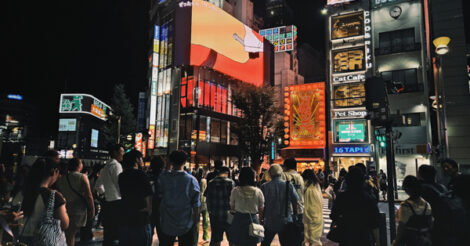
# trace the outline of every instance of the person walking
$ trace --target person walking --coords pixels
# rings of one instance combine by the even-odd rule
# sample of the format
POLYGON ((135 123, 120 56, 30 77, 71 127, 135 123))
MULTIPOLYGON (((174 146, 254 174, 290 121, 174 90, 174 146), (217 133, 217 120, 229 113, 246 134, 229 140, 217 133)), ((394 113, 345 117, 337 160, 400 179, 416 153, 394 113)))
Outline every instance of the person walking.
POLYGON ((255 186, 255 171, 250 167, 244 167, 240 169, 239 180, 239 185, 232 190, 230 198, 230 204, 231 210, 235 212, 231 226, 229 230, 228 237, 229 242, 234 246, 254 246, 262 240, 260 239, 249 235, 249 227, 251 223, 260 224, 259 219, 256 215, 263 212, 264 206, 264 196, 261 190, 255 186))
POLYGON ((204 195, 204 193, 207 187, 207 182, 205 178, 203 178, 202 171, 202 169, 199 169, 192 173, 198 181, 198 183, 200 187, 200 197, 201 205, 199 210, 200 216, 197 217, 196 225, 194 233, 195 233, 194 238, 195 236, 195 244, 197 244, 199 239, 199 231, 200 217, 202 217, 202 222, 203 238, 204 242, 208 242, 209 240, 209 215, 207 209, 206 198, 204 195))
POLYGON ((103 167, 97 180, 95 186, 98 192, 102 194, 104 193, 105 201, 103 205, 103 216, 104 236, 103 245, 107 246, 112 245, 116 245, 119 235, 119 230, 120 206, 121 195, 119 190, 118 177, 122 171, 122 167, 120 163, 123 160, 124 150, 122 146, 117 144, 112 146, 109 151, 112 159, 103 167))
POLYGON ((160 175, 164 170, 166 165, 165 166, 165 161, 162 156, 156 156, 152 158, 150 166, 151 170, 151 179, 153 191, 155 195, 152 198, 152 202, 151 225, 151 232, 153 237, 154 230, 156 231, 159 241, 161 237, 160 211, 160 207, 161 199, 157 194, 159 189, 158 187, 160 175))
POLYGON ((218 175, 217 174, 222 166, 223 166, 223 162, 220 160, 215 160, 214 163, 214 171, 208 173, 206 177, 207 182, 209 182, 214 178, 218 175))
POLYGON ((50 205, 53 209, 53 218, 59 220, 62 231, 60 233, 52 235, 56 240, 56 242, 60 242, 60 246, 65 246, 66 242, 65 235, 63 231, 67 229, 69 225, 69 217, 66 210, 65 200, 61 193, 51 189, 50 187, 56 182, 59 176, 59 167, 57 162, 47 159, 39 158, 32 165, 30 173, 25 181, 24 198, 22 203, 22 207, 24 214, 24 227, 20 235, 20 241, 28 245, 32 242, 33 238, 41 224, 42 218, 50 205), (53 201, 53 204, 49 203, 53 201))
POLYGON ((269 174, 272 180, 260 186, 265 199, 264 209, 262 219, 264 220, 265 236, 260 246, 269 246, 271 243, 275 235, 278 234, 280 243, 283 246, 289 245, 289 239, 292 239, 289 234, 288 224, 293 222, 293 217, 296 212, 296 208, 299 197, 292 184, 288 181, 284 181, 280 178, 283 172, 281 165, 273 164, 269 169, 269 174))
POLYGON ((297 209, 296 216, 294 216, 294 221, 293 223, 295 226, 291 232, 292 236, 291 245, 296 246, 300 246, 304 240, 304 231, 303 224, 302 219, 303 221, 304 205, 304 194, 305 186, 304 181, 301 175, 297 171, 297 161, 293 158, 287 158, 284 162, 284 172, 282 175, 282 179, 289 182, 293 184, 299 197, 296 208, 297 209))
POLYGON ((445 175, 446 176, 451 179, 450 180, 447 186, 447 188, 450 190, 455 190, 455 184, 457 179, 461 174, 459 171, 459 166, 457 162, 455 160, 451 159, 443 159, 440 163, 445 175))
POLYGON ((404 245, 409 246, 416 246, 418 245, 423 246, 432 245, 431 234, 430 235, 433 220, 432 215, 432 210, 430 204, 425 201, 421 196, 421 187, 418 179, 413 176, 406 176, 403 182, 403 187, 405 191, 410 197, 401 203, 397 215, 398 225, 396 238, 392 244, 394 246, 404 245))
POLYGON ((224 232, 227 234, 230 225, 227 220, 228 215, 227 214, 230 209, 230 197, 233 187, 235 187, 235 183, 232 179, 228 178, 230 171, 228 167, 221 167, 219 170, 217 177, 216 177, 208 183, 207 188, 204 194, 206 198, 207 209, 209 213, 210 221, 211 235, 210 246, 220 246, 223 239, 224 232))
POLYGON ((136 150, 132 150, 123 156, 123 165, 124 171, 119 175, 118 180, 120 190, 122 199, 121 202, 121 223, 119 235, 119 245, 126 246, 150 246, 152 242, 150 222, 150 215, 152 212, 152 189, 148 177, 142 170, 142 154, 136 150))
POLYGON ((346 176, 345 182, 347 186, 347 190, 338 194, 334 203, 330 216, 333 224, 337 225, 337 231, 343 233, 337 233, 341 235, 338 239, 340 246, 355 246, 359 245, 364 246, 378 245, 379 241, 378 230, 380 218, 377 203, 371 196, 364 191, 364 176, 361 170, 356 167, 351 167, 348 174, 346 176))
POLYGON ((315 174, 313 170, 307 168, 302 175, 303 178, 306 183, 305 195, 304 196, 305 207, 303 219, 304 227, 304 232, 305 236, 304 245, 315 246, 321 246, 322 244, 320 240, 323 232, 323 201, 322 192, 318 178, 315 174))
POLYGON ((65 232, 68 246, 75 246, 75 237, 80 228, 85 227, 88 218, 94 218, 94 202, 90 187, 89 181, 87 176, 81 173, 83 166, 82 161, 78 158, 73 158, 68 163, 69 172, 59 178, 56 184, 57 189, 63 194, 67 202, 66 207, 70 222, 68 228, 65 232))
POLYGON ((379 179, 379 188, 382 193, 382 196, 383 200, 386 200, 386 196, 388 188, 387 181, 387 177, 383 170, 381 169, 380 169, 378 177, 379 179))
POLYGON ((180 246, 192 246, 194 243, 194 228, 198 220, 200 203, 200 188, 196 179, 188 173, 184 171, 184 164, 186 163, 188 156, 183 150, 176 150, 171 153, 169 157, 172 166, 172 170, 161 174, 159 180, 159 195, 161 200, 160 209, 160 218, 162 230, 162 234, 160 241, 160 246, 172 246, 178 236, 178 242, 180 246))

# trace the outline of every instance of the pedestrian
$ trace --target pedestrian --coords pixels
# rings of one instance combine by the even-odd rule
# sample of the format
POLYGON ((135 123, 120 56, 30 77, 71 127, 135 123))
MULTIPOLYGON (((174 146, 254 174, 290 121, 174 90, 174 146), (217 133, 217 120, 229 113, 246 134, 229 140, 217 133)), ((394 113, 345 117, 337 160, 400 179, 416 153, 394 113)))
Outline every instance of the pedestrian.
POLYGON ((57 189, 62 193, 67 202, 66 207, 69 218, 69 226, 65 233, 68 246, 75 246, 75 237, 80 228, 85 227, 88 218, 94 218, 94 203, 90 187, 89 181, 87 176, 81 173, 83 166, 82 161, 78 158, 74 158, 68 161, 68 172, 59 178, 56 184, 57 189))
POLYGON ((344 191, 346 190, 342 189, 346 187, 345 180, 345 178, 347 174, 347 173, 346 169, 342 168, 339 173, 338 180, 335 184, 334 187, 334 193, 337 194, 344 191))
POLYGON ((430 204, 425 201, 421 196, 421 186, 419 180, 413 176, 406 176, 403 182, 403 187, 405 191, 409 196, 409 198, 402 202, 397 213, 397 217, 398 225, 396 238, 392 244, 394 246, 402 245, 411 246, 425 246, 432 245, 431 236, 431 230, 433 218, 432 215, 432 210, 430 204))
POLYGON ((323 187, 324 187, 325 183, 325 176, 321 168, 319 168, 316 175, 320 183, 320 186, 323 187))
MULTIPOLYGON (((374 245, 374 242, 378 244, 379 242, 378 230, 380 217, 377 202, 368 194, 364 190, 364 176, 361 170, 356 167, 351 167, 348 174, 346 175, 345 182, 347 186, 347 190, 338 194, 332 209, 330 216, 332 220, 332 224, 337 226, 335 230, 339 236, 336 240, 339 241, 339 246, 358 246, 356 245, 367 246, 374 245)), ((329 234, 333 233, 331 230, 329 234)))
POLYGON ((35 238, 32 237, 36 234, 41 225, 42 218, 50 205, 53 209, 53 218, 59 220, 62 231, 56 234, 50 236, 54 237, 56 242, 60 242, 60 246, 65 246, 66 242, 65 235, 63 231, 67 229, 69 225, 69 218, 66 209, 65 200, 61 193, 51 189, 50 187, 55 183, 59 176, 59 170, 58 163, 49 159, 39 158, 33 163, 29 175, 25 181, 25 187, 23 192, 24 196, 22 204, 22 209, 24 213, 24 227, 20 235, 20 241, 28 245, 30 245, 35 238), (53 204, 49 203, 53 201, 53 204))
POLYGON ((47 150, 43 155, 43 158, 51 160, 57 163, 58 165, 60 161, 60 155, 58 151, 53 149, 51 149, 47 150))
POLYGON ((387 181, 387 177, 383 170, 381 169, 380 169, 378 177, 379 179, 379 186, 381 193, 382 191, 382 196, 383 200, 386 200, 386 196, 388 188, 387 181))
POLYGON ((112 159, 103 167, 97 180, 95 186, 98 193, 104 194, 105 200, 103 206, 103 217, 104 235, 103 245, 107 246, 110 245, 116 245, 119 235, 119 218, 121 217, 120 208, 121 195, 119 190, 118 177, 122 170, 121 162, 123 161, 124 150, 122 146, 118 144, 111 146, 109 151, 112 159))
POLYGON ((264 209, 262 216, 262 220, 264 221, 265 232, 265 236, 261 244, 262 246, 266 246, 270 245, 275 235, 278 234, 280 243, 282 246, 289 245, 289 230, 288 223, 293 223, 293 218, 297 205, 298 195, 293 186, 289 181, 283 181, 281 178, 283 171, 281 166, 277 164, 272 164, 268 171, 272 180, 263 184, 261 187, 265 200, 264 209))
POLYGON ((162 172, 159 179, 159 195, 161 200, 160 209, 160 218, 162 230, 162 235, 160 239, 160 245, 165 246, 172 246, 178 236, 178 242, 180 246, 192 246, 194 242, 194 232, 197 219, 199 215, 200 199, 200 188, 196 179, 184 171, 184 166, 188 157, 186 153, 182 150, 176 150, 170 154, 169 159, 172 165, 172 171, 162 172))
POLYGON ((250 236, 249 232, 251 223, 260 224, 257 214, 263 212, 264 206, 264 197, 262 191, 256 187, 255 180, 255 171, 250 167, 242 167, 239 174, 239 185, 232 190, 230 198, 230 204, 231 210, 235 212, 231 226, 228 235, 228 239, 232 246, 254 246, 261 242, 261 238, 250 236))
POLYGON ((214 178, 216 177, 218 172, 223 165, 223 162, 220 160, 215 160, 214 163, 214 171, 211 172, 207 174, 206 178, 207 182, 209 182, 214 178))
POLYGON ((206 198, 207 209, 209 213, 210 220, 211 234, 210 246, 220 246, 223 239, 224 231, 227 235, 230 225, 227 220, 228 218, 228 213, 230 209, 230 197, 232 190, 235 186, 235 182, 228 177, 230 172, 229 168, 225 167, 221 167, 219 170, 218 175, 208 183, 207 188, 204 194, 206 198))
POLYGON ((152 158, 151 163, 150 163, 152 188, 155 195, 152 198, 152 203, 151 226, 151 231, 153 238, 154 228, 160 241, 161 236, 160 213, 160 206, 161 200, 158 195, 159 185, 158 187, 160 175, 164 170, 165 166, 165 161, 162 156, 156 156, 152 158))
POLYGON ((123 171, 118 178, 119 187, 122 199, 120 208, 121 214, 120 218, 121 222, 119 234, 119 245, 126 246, 150 246, 152 243, 152 236, 150 222, 150 215, 152 212, 152 189, 148 177, 142 170, 142 154, 136 150, 132 150, 123 156, 123 171))
POLYGON ((304 240, 303 216, 304 210, 304 194, 305 186, 304 181, 301 175, 297 171, 297 161, 293 158, 287 158, 284 162, 284 172, 282 175, 282 179, 289 182, 294 185, 294 187, 299 197, 296 208, 297 210, 296 215, 295 213, 293 224, 294 224, 293 231, 290 232, 292 235, 291 245, 296 246, 300 246, 304 240))
POLYGON ((322 192, 319 181, 313 170, 308 169, 303 172, 302 177, 306 183, 305 196, 305 207, 303 219, 304 227, 304 232, 305 236, 304 245, 321 246, 322 244, 320 240, 323 232, 323 199, 322 192))
POLYGON ((363 187, 364 191, 372 197, 377 203, 379 200, 379 193, 374 181, 369 175, 367 172, 367 170, 366 166, 362 163, 358 163, 354 166, 360 170, 364 177, 364 182, 363 187))
POLYGON ((200 217, 202 217, 203 240, 203 241, 208 243, 209 239, 209 215, 207 209, 206 198, 204 195, 204 193, 207 187, 207 182, 205 178, 204 179, 202 173, 203 175, 202 169, 199 168, 193 172, 193 174, 198 181, 198 182, 200 189, 200 197, 201 205, 199 210, 200 216, 198 214, 197 218, 194 238, 195 236, 195 244, 197 244, 199 239, 199 231, 200 217))
POLYGON ((459 166, 457 162, 455 160, 451 159, 443 159, 440 163, 445 175, 446 176, 450 178, 450 180, 447 186, 448 189, 451 190, 455 190, 455 183, 458 177, 461 175, 459 171, 459 166))

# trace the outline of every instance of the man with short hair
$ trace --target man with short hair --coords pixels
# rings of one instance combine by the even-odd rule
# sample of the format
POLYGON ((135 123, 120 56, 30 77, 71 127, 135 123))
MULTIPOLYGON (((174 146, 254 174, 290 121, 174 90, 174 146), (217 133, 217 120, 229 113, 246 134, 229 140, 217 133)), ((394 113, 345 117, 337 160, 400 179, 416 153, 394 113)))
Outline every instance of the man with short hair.
POLYGON ((124 155, 123 160, 123 166, 124 170, 119 176, 119 186, 122 198, 121 205, 121 230, 119 236, 120 245, 135 245, 150 246, 152 243, 152 236, 149 217, 152 212, 152 189, 147 175, 141 170, 142 166, 142 154, 136 150, 132 150, 124 155))
POLYGON ((459 170, 459 166, 457 162, 455 160, 451 159, 443 159, 440 163, 445 175, 449 177, 450 179, 449 184, 448 182, 447 188, 450 190, 455 190, 455 183, 457 179, 460 174, 459 170))
POLYGON ((207 182, 210 182, 212 179, 216 177, 218 172, 223 165, 223 162, 220 160, 215 160, 214 163, 214 171, 213 171, 209 173, 208 173, 206 178, 207 182))
POLYGON ((287 158, 284 162, 284 171, 281 176, 284 181, 289 181, 294 187, 299 197, 297 201, 297 211, 296 215, 294 219, 294 223, 298 225, 298 232, 297 230, 298 237, 294 237, 290 245, 295 246, 300 246, 304 240, 303 220, 304 206, 304 192, 305 186, 304 181, 301 175, 297 173, 297 161, 293 157, 287 158))
POLYGON ((105 201, 103 205, 103 216, 104 236, 103 245, 116 245, 116 241, 118 240, 119 231, 120 206, 121 196, 118 181, 118 177, 122 172, 122 167, 120 163, 123 159, 124 149, 120 144, 112 145, 109 151, 112 159, 103 167, 97 180, 95 185, 95 189, 102 194, 104 193, 105 201))
POLYGON ((206 198, 207 208, 209 212, 210 219, 211 233, 211 237, 210 246, 220 246, 221 242, 223 239, 223 232, 227 233, 230 226, 227 221, 227 213, 230 209, 230 197, 232 189, 235 187, 235 183, 232 179, 228 178, 230 170, 226 167, 220 167, 217 176, 208 183, 207 188, 204 194, 206 198))
POLYGON ((434 218, 434 225, 432 229, 432 235, 433 245, 439 246, 440 245, 445 245, 445 241, 446 235, 446 231, 450 226, 445 226, 446 222, 445 214, 440 205, 441 195, 447 192, 447 190, 444 185, 439 184, 435 181, 436 175, 436 170, 433 166, 427 165, 421 165, 418 170, 418 177, 421 181, 421 192, 422 198, 428 202, 431 206, 431 210, 434 218))
POLYGON ((263 213, 265 232, 265 236, 260 246, 269 246, 271 243, 275 235, 278 234, 281 246, 294 245, 296 240, 295 235, 291 235, 288 227, 288 223, 293 223, 299 197, 291 182, 282 180, 281 177, 283 171, 281 166, 277 164, 272 164, 268 171, 272 180, 260 186, 265 198, 265 207, 263 213))
POLYGON ((161 220, 162 236, 160 239, 160 246, 172 246, 177 236, 180 246, 192 246, 194 242, 194 232, 197 220, 199 221, 200 194, 200 188, 196 179, 184 171, 184 165, 187 160, 187 154, 182 150, 176 150, 170 154, 169 159, 172 164, 172 170, 161 174, 159 180, 159 195, 161 199, 160 211, 161 213, 161 220))

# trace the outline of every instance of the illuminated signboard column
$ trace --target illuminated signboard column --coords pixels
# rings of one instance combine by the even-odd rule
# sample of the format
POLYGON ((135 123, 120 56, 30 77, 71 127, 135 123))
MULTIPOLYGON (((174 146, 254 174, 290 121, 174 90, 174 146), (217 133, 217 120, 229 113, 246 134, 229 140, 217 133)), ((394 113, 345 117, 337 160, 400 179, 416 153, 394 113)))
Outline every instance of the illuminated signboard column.
MULTIPOLYGON (((331 15, 329 21, 330 39, 331 43, 330 58, 330 79, 332 144, 330 151, 331 160, 337 163, 335 171, 339 171, 342 167, 346 169, 351 165, 361 162, 365 164, 370 160, 373 153, 373 149, 371 144, 370 122, 365 119, 367 113, 365 107, 365 90, 364 83, 368 74, 372 70, 373 66, 371 47, 371 27, 370 12, 362 10, 342 10, 341 12, 331 15)), ((335 4, 345 1, 329 1, 335 4)))

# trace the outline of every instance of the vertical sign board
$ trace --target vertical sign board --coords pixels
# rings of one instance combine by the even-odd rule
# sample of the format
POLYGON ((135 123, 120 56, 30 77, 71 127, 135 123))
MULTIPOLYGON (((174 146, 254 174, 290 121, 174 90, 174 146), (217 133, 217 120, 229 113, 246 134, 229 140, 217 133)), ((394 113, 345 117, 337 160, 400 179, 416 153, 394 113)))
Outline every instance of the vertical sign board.
POLYGON ((135 144, 134 146, 136 150, 142 153, 143 153, 142 148, 143 138, 143 134, 141 133, 136 133, 135 140, 135 144))
POLYGON ((154 43, 153 52, 152 71, 152 75, 150 93, 150 106, 149 129, 149 137, 148 142, 149 140, 148 147, 149 149, 153 149, 155 144, 155 127, 157 107, 157 94, 158 72, 158 64, 160 60, 160 26, 155 25, 154 30, 154 43))
POLYGON ((326 144, 325 89, 325 82, 320 82, 318 83, 314 83, 302 85, 291 86, 284 88, 284 98, 285 108, 284 113, 285 139, 284 144, 287 145, 299 147, 320 148, 324 148, 326 144))

